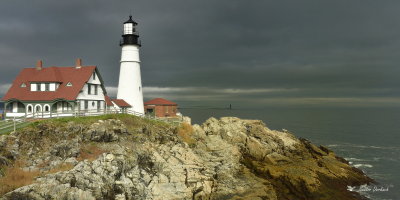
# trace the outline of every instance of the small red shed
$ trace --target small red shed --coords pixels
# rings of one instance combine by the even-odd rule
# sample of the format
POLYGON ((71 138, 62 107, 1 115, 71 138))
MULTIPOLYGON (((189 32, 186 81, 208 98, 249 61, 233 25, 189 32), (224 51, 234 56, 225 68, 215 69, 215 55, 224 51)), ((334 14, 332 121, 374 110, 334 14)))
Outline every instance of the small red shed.
POLYGON ((178 109, 177 111, 178 104, 168 100, 161 98, 157 98, 153 99, 144 103, 145 111, 146 114, 152 115, 158 117, 177 117, 177 115, 178 109))

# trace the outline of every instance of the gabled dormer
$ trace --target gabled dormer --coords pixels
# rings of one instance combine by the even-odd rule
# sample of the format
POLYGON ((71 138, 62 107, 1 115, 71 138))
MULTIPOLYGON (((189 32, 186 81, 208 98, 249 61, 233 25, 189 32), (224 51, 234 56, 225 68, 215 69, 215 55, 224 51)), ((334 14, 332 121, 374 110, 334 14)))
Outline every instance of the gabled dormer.
POLYGON ((39 91, 49 91, 53 92, 57 90, 59 88, 60 84, 61 83, 55 82, 31 82, 30 85, 30 91, 34 91, 32 92, 39 91))

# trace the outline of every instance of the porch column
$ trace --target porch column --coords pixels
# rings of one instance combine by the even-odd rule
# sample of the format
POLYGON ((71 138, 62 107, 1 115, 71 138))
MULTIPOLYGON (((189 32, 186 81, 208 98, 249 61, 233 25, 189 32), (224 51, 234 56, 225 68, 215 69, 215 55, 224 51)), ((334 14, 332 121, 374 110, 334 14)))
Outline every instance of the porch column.
POLYGON ((8 104, 6 101, 4 104, 4 110, 3 115, 4 113, 4 120, 6 117, 7 110, 6 109, 8 104))
POLYGON ((75 117, 76 117, 76 113, 75 109, 76 105, 75 107, 76 103, 77 102, 72 102, 72 111, 75 117))
POLYGON ((76 115, 80 116, 80 112, 81 102, 80 100, 77 100, 78 114, 76 115))
POLYGON ((49 108, 50 112, 50 118, 52 118, 52 111, 54 103, 51 103, 50 106, 50 110, 49 108))

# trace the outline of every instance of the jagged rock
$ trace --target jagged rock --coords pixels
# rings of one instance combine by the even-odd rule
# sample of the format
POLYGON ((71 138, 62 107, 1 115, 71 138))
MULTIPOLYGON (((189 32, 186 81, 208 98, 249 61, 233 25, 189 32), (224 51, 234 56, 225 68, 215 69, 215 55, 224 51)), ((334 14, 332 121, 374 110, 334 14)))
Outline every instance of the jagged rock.
POLYGON ((10 161, 6 158, 5 157, 0 155, 0 166, 6 166, 10 164, 10 161))
POLYGON ((75 157, 71 157, 67 159, 63 162, 65 163, 68 164, 76 165, 78 162, 75 157))
POLYGON ((75 157, 79 154, 80 150, 79 139, 77 136, 76 138, 68 140, 63 140, 53 146, 54 147, 50 150, 50 154, 53 156, 57 156, 63 158, 75 157))
POLYGON ((185 133, 196 141, 195 146, 189 145, 178 135, 176 127, 142 121, 135 123, 130 132, 120 120, 101 120, 88 126, 68 122, 65 129, 59 127, 55 130, 49 125, 44 124, 39 127, 37 134, 43 137, 35 136, 36 132, 30 132, 37 141, 23 141, 23 133, 0 139, 0 156, 5 157, 3 153, 15 148, 17 143, 27 152, 16 152, 21 155, 34 155, 27 169, 47 164, 43 169, 49 170, 54 167, 67 163, 74 165, 72 169, 40 177, 32 184, 19 188, 4 195, 2 199, 131 199, 157 200, 162 199, 269 199, 273 200, 284 199, 316 199, 321 200, 346 199, 353 200, 361 198, 357 194, 346 191, 347 185, 363 184, 372 181, 360 171, 353 168, 325 147, 318 147, 303 139, 298 139, 288 132, 281 132, 268 129, 263 122, 256 120, 246 120, 231 117, 219 119, 211 118, 202 125, 194 125, 192 133, 185 133), (77 161, 77 157, 82 146, 88 143, 95 144, 105 152, 91 162, 89 160, 77 161), (42 134, 51 133, 51 129, 56 132, 47 137, 54 135, 65 138, 58 140, 53 139, 54 143, 47 151, 35 149, 32 145, 47 140, 42 134), (14 142, 7 142, 12 136, 14 142))
POLYGON ((103 142, 110 142, 119 140, 118 134, 123 134, 127 133, 127 131, 125 127, 122 123, 121 121, 117 120, 110 119, 105 121, 101 120, 99 122, 95 123, 94 123, 90 126, 89 130, 87 130, 85 136, 84 134, 84 139, 92 141, 103 142))

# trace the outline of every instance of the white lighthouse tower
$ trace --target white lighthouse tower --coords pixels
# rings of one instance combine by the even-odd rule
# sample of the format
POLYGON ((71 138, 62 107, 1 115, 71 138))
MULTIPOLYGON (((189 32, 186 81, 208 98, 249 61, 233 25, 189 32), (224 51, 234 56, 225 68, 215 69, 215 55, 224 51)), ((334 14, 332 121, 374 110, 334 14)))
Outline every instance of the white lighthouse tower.
POLYGON ((132 106, 131 110, 135 111, 135 112, 144 114, 144 109, 142 88, 141 75, 140 65, 139 48, 141 44, 139 40, 139 35, 136 29, 137 23, 132 20, 132 16, 129 16, 129 20, 123 24, 123 31, 122 40, 120 41, 120 45, 122 49, 120 65, 120 72, 118 89, 117 98, 124 100, 132 106))

